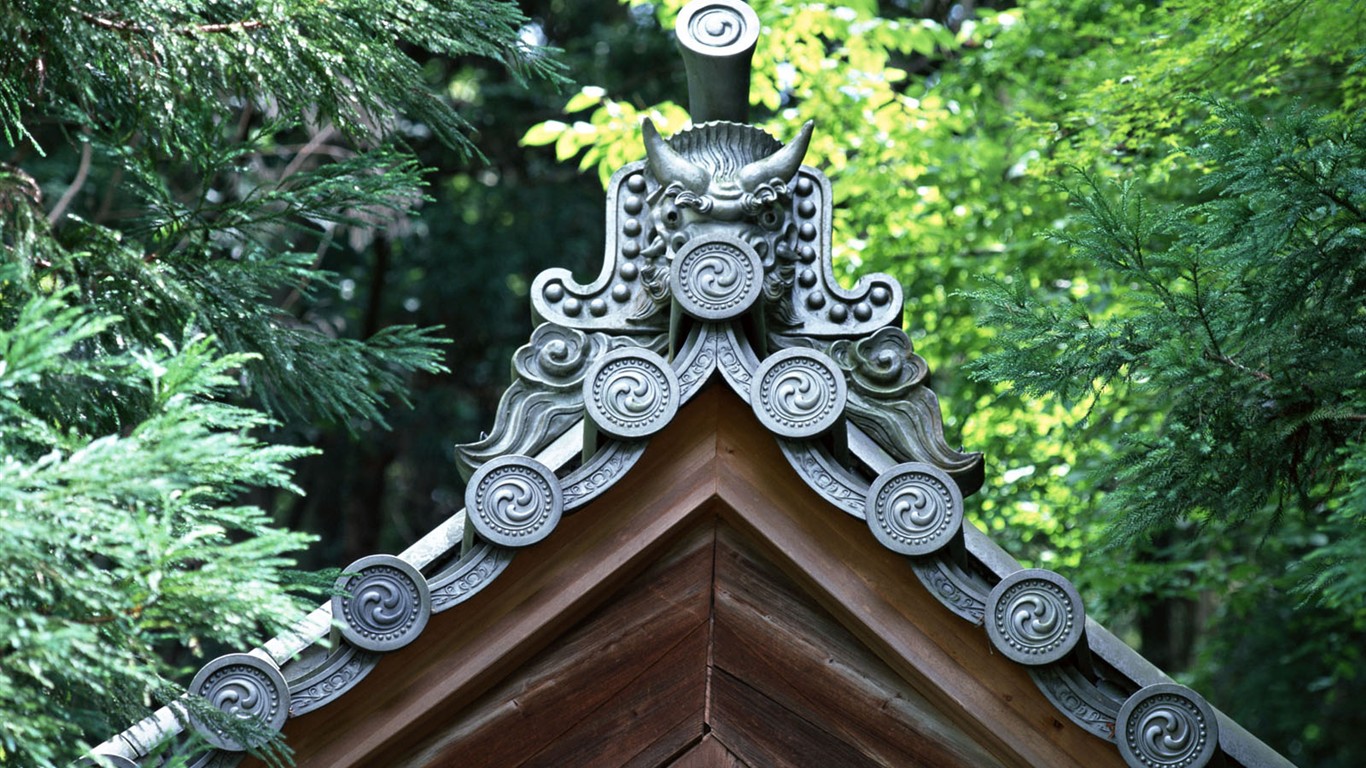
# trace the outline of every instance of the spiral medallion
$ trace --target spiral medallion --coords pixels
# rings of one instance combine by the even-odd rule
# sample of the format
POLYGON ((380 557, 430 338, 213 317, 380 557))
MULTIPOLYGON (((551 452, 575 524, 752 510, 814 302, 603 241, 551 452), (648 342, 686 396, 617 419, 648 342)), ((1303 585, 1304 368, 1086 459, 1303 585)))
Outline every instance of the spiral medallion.
POLYGON ((473 475, 467 485, 465 502, 469 521, 481 538, 496 545, 511 547, 525 547, 543 540, 557 525, 563 513, 563 495, 560 482, 551 470, 542 463, 524 456, 510 455, 495 458, 482 465, 473 475))
POLYGON ((680 388, 676 372, 654 352, 643 348, 619 348, 603 356, 590 371, 584 383, 584 406, 588 415, 602 432, 621 439, 636 439, 650 436, 662 429, 670 422, 678 410, 680 388))
POLYGON ((727 320, 742 315, 758 300, 763 288, 763 261, 753 248, 738 238, 724 235, 691 241, 675 258, 671 275, 672 293, 682 310, 689 315, 707 321, 727 320))
POLYGON ((411 643, 425 627, 431 612, 430 592, 426 579, 409 563, 391 555, 374 555, 359 559, 346 569, 348 574, 338 579, 336 586, 338 593, 332 597, 333 616, 342 622, 341 631, 346 640, 356 647, 369 651, 384 652, 392 651, 411 643))
POLYGON ((751 404, 761 423, 780 436, 794 438, 808 438, 820 435, 837 424, 843 414, 847 396, 847 386, 842 373, 829 357, 814 349, 788 348, 771 355, 758 367, 751 384, 751 404))
POLYGON ((269 735, 280 730, 288 716, 289 693, 286 681, 276 666, 269 661, 250 654, 236 653, 218 657, 199 670, 189 686, 189 692, 204 697, 211 706, 228 715, 241 719, 254 719, 264 731, 244 740, 240 736, 191 716, 194 727, 210 745, 219 749, 236 752, 246 751, 264 744, 269 735))
POLYGON ((690 3, 681 10, 676 26, 676 32, 681 43, 691 49, 713 56, 724 56, 745 50, 755 45, 759 34, 759 22, 756 14, 749 6, 736 0, 702 0, 690 3))
POLYGON ((1210 762, 1218 748, 1218 725, 1213 710, 1203 698, 1187 687, 1171 683, 1161 683, 1144 687, 1129 698, 1120 709, 1116 721, 1116 738, 1121 753, 1127 764, 1136 768, 1201 768, 1210 762))
POLYGON ((881 473, 869 490, 866 505, 866 520, 875 537, 887 548, 905 555, 928 555, 942 548, 961 531, 963 516, 963 502, 960 490, 950 477, 936 467, 924 463, 912 462, 897 465, 881 473))
POLYGON ((1022 664, 1039 665, 1058 661, 1068 654, 1081 639, 1084 631, 1085 617, 1080 595, 1066 579, 1054 572, 1042 569, 1025 569, 1009 575, 993 589, 988 599, 987 629, 993 645, 1007 657, 1022 664))

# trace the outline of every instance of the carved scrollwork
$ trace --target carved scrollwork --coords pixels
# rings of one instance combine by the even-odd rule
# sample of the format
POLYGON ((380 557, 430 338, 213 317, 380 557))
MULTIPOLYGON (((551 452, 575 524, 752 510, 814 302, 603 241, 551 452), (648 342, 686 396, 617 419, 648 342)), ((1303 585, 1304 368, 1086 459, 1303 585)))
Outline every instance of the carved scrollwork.
POLYGON ((789 440, 779 440, 780 448, 790 463, 807 484, 833 504, 857 518, 863 519, 865 515, 867 489, 864 481, 836 462, 818 442, 789 440))
POLYGON ((242 752, 263 745, 269 735, 280 730, 288 716, 289 691, 284 677, 274 664, 251 654, 236 653, 218 657, 201 668, 190 684, 189 692, 203 697, 214 708, 229 716, 243 720, 254 720, 259 729, 257 733, 243 737, 217 725, 207 723, 192 713, 191 720, 199 734, 213 747, 232 752, 242 752))
POLYGON ((492 544, 481 541, 463 557, 438 573, 430 580, 432 611, 436 613, 449 609, 473 596, 505 570, 517 550, 492 544))
POLYGON ((679 406, 679 381, 672 368, 653 352, 641 349, 618 349, 604 355, 595 364, 583 383, 585 411, 600 430, 607 434, 624 439, 642 438, 656 433, 671 421, 679 406))
POLYGON ((494 544, 509 547, 525 547, 540 541, 550 534, 563 515, 563 497, 560 481, 548 467, 529 457, 512 455, 499 457, 484 464, 471 478, 467 485, 465 502, 469 521, 481 538, 494 544))
POLYGON ((726 381, 737 394, 748 402, 750 397, 754 371, 758 365, 758 361, 747 342, 737 335, 734 324, 726 326, 726 333, 717 337, 717 366, 726 381))
POLYGON ((882 545, 901 554, 920 556, 931 554, 947 546, 961 531, 964 514, 962 495, 953 480, 935 467, 921 463, 902 463, 882 472, 868 491, 866 517, 870 530, 882 545))
POLYGON ((1084 636, 1085 616, 1080 596, 1070 582, 1054 572, 1042 569, 1025 569, 1007 576, 992 591, 988 599, 989 614, 986 626, 993 645, 1007 657, 1022 664, 1039 665, 1058 661, 1068 654, 1084 636))
POLYGON ((1119 710, 1116 723, 1116 739, 1121 753, 1127 764, 1135 768, 1201 768, 1208 765, 1218 749, 1218 725, 1213 710, 1204 699, 1187 687, 1169 683, 1162 683, 1144 687, 1130 697, 1119 710))
POLYGON ((723 334, 718 326, 708 323, 695 325, 674 362, 680 386, 680 401, 685 403, 702 388, 717 367, 717 356, 718 340, 723 334))
POLYGON ((399 558, 388 555, 371 555, 356 561, 337 582, 337 594, 332 597, 333 615, 341 622, 340 631, 347 641, 358 648, 376 652, 389 652, 405 646, 413 641, 425 627, 431 612, 429 587, 424 577, 412 566, 399 558))
POLYGON ((928 386, 928 367, 924 360, 914 353, 909 338, 898 328, 883 328, 861 340, 838 340, 830 345, 829 354, 847 374, 849 381, 848 419, 871 436, 898 461, 927 463, 947 473, 966 497, 979 489, 983 480, 983 459, 980 453, 966 453, 952 449, 945 440, 938 398, 928 386))
POLYGON ((582 506, 604 492, 625 475, 644 453, 646 443, 642 441, 622 441, 612 443, 598 451, 589 462, 568 475, 563 482, 564 510, 568 512, 582 506))
POLYGON ((954 613, 975 624, 983 624, 985 619, 987 587, 968 575, 945 552, 930 557, 911 559, 911 568, 931 594, 954 613))
POLYGON ((1030 668, 1030 674, 1046 697, 1073 722, 1099 737, 1111 742, 1115 741, 1116 717, 1120 704, 1104 694, 1071 664, 1055 664, 1030 668))
POLYGON ((897 328, 881 328, 868 337, 855 340, 840 339, 831 344, 829 354, 849 375, 852 387, 870 395, 885 398, 902 398, 912 387, 922 384, 928 375, 928 367, 924 360, 914 353, 910 340, 904 332, 897 328))
POLYGON ((761 295, 764 276, 764 264, 755 249, 739 238, 727 235, 713 235, 692 240, 675 256, 671 284, 674 298, 684 312, 693 317, 706 321, 721 321, 738 317, 750 309, 761 295))
POLYGON ((291 692, 289 710, 293 717, 317 709, 331 702, 356 685, 372 671, 381 657, 380 653, 367 651, 345 643, 338 647, 321 666, 299 679, 291 681, 291 692))
POLYGON ((799 439, 818 436, 832 428, 842 417, 847 396, 846 384, 843 375, 828 357, 818 351, 793 348, 779 351, 761 363, 752 382, 750 401, 761 423, 780 436, 799 439))
POLYGON ((460 473, 468 479, 479 466, 497 456, 510 454, 533 455, 578 421, 583 410, 582 385, 589 368, 606 352, 623 347, 636 347, 638 343, 660 344, 663 336, 638 340, 582 331, 546 323, 533 330, 530 341, 516 352, 513 363, 514 381, 501 398, 494 428, 478 442, 457 446, 456 457, 460 473))

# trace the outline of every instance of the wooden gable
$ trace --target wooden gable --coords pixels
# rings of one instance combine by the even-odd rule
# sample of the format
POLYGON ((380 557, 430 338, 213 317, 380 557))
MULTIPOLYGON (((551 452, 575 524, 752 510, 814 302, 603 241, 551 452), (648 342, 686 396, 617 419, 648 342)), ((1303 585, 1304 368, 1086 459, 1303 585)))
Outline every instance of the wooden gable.
POLYGON ((327 707, 292 719, 284 730, 300 766, 482 766, 585 765, 693 766, 826 765, 1099 767, 1124 764, 1112 745, 1069 722, 1045 699, 1024 668, 994 651, 984 631, 952 614, 915 579, 905 558, 879 546, 862 522, 840 512, 801 482, 747 405, 719 386, 700 393, 650 445, 640 463, 609 492, 563 520, 553 536, 520 554, 500 577, 458 610, 436 616, 414 644, 388 655, 359 686, 327 707))

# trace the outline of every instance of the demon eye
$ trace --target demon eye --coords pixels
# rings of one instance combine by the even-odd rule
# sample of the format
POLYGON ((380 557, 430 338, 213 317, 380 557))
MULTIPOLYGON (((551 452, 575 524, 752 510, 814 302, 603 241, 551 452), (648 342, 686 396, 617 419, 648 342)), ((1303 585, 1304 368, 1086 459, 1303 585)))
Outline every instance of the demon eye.
POLYGON ((781 210, 775 208, 771 208, 761 212, 757 218, 759 224, 766 229, 771 230, 775 230, 779 228, 783 220, 783 216, 781 210))

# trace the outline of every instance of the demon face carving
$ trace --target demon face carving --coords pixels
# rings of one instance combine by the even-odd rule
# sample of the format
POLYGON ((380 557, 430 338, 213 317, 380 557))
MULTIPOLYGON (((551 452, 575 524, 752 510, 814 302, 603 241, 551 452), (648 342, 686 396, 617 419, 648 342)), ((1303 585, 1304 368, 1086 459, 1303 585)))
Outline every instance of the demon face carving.
POLYGON ((658 184, 649 198, 651 228, 648 243, 641 253, 645 260, 641 273, 642 283, 655 306, 667 302, 670 294, 670 269, 676 255, 691 243, 727 238, 744 242, 758 255, 763 267, 763 295, 771 314, 781 321, 789 313, 782 308, 788 302, 795 268, 794 225, 788 209, 792 201, 791 186, 809 145, 813 124, 807 122, 796 139, 785 146, 756 127, 726 122, 713 122, 690 128, 665 141, 648 119, 643 126, 649 169, 658 184))

